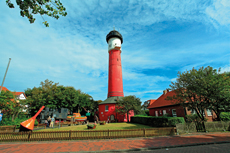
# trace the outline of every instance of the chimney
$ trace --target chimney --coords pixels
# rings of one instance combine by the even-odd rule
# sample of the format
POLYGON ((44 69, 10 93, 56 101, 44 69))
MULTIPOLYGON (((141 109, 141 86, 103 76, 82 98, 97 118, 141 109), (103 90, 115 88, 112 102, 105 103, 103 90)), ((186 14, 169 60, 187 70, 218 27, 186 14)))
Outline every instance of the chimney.
POLYGON ((163 94, 165 95, 168 91, 169 90, 163 90, 163 94))

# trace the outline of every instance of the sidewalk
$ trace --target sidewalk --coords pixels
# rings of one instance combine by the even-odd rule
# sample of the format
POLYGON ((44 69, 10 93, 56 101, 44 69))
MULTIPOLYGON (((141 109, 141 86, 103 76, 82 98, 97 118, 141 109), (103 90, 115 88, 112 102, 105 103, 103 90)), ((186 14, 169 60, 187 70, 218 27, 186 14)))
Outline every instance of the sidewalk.
POLYGON ((184 135, 169 136, 159 137, 136 138, 116 139, 91 140, 65 141, 57 141, 35 142, 31 142, 9 143, 0 143, 0 152, 3 153, 37 153, 60 152, 126 152, 131 151, 148 150, 152 150, 162 148, 166 148, 186 146, 201 145, 207 144, 224 143, 230 143, 230 132, 221 133, 222 132, 217 132, 213 133, 196 133, 184 135))

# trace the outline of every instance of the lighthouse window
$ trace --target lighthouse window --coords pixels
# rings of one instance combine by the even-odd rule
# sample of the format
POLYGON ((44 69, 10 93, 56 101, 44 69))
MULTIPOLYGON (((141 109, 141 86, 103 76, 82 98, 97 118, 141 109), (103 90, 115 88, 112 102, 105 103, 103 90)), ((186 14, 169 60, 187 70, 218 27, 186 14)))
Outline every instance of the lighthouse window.
POLYGON ((108 105, 105 106, 105 110, 107 113, 108 109, 108 105))

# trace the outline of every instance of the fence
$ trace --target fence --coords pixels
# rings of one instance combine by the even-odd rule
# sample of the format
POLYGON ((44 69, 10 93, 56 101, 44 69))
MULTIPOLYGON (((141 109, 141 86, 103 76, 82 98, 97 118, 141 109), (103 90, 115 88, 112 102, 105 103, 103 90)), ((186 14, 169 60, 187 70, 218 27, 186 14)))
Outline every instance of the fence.
POLYGON ((166 128, 160 128, 142 129, 138 129, 118 130, 97 130, 77 131, 52 131, 32 132, 10 132, 0 133, 0 142, 25 141, 39 141, 60 140, 74 140, 95 139, 102 139, 121 138, 140 137, 157 136, 170 135, 174 135, 175 131, 175 127, 168 127, 166 128))
POLYGON ((194 123, 188 123, 180 124, 176 124, 177 133, 191 133, 199 131, 202 132, 209 131, 207 132, 222 131, 230 131, 230 124, 229 120, 228 122, 218 121, 214 121, 216 122, 206 122, 204 123, 205 127, 205 131, 203 131, 199 129, 196 128, 198 128, 196 124, 194 123))

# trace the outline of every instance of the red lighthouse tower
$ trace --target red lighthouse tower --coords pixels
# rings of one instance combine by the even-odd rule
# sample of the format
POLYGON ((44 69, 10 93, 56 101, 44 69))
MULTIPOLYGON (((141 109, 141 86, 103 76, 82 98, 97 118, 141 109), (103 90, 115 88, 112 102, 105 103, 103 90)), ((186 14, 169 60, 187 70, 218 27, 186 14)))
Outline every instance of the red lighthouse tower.
POLYGON ((110 97, 119 96, 124 97, 123 90, 122 72, 121 61, 121 44, 123 43, 123 39, 121 34, 117 31, 113 30, 106 36, 106 40, 108 44, 109 60, 109 67, 108 86, 108 98, 110 97))
MULTIPOLYGON (((127 120, 127 114, 119 114, 115 112, 116 106, 117 101, 124 97, 123 88, 122 72, 121 59, 121 44, 123 43, 123 39, 121 34, 118 31, 114 30, 110 31, 108 35, 106 36, 106 40, 108 44, 109 59, 109 63, 108 84, 108 92, 107 99, 99 104, 99 119, 102 121, 108 121, 108 119, 111 121, 126 122, 127 120)), ((130 117, 134 115, 134 111, 130 111, 129 116, 130 117)))

